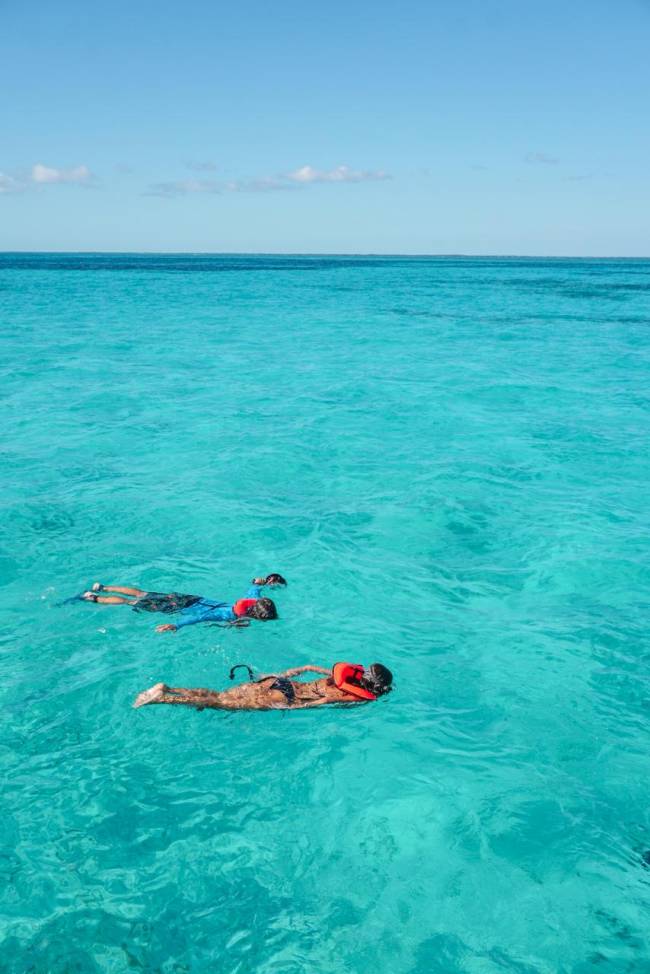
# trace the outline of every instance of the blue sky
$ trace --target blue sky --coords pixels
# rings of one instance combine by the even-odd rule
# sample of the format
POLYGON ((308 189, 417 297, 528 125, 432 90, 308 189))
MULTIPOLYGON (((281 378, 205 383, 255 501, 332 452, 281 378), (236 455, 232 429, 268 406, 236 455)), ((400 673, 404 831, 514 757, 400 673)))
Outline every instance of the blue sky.
POLYGON ((240 2, 117 0, 104 4, 64 0, 53 3, 0 0, 0 250, 71 250, 650 255, 650 0, 547 0, 416 0, 400 4, 380 0, 325 4, 240 2))

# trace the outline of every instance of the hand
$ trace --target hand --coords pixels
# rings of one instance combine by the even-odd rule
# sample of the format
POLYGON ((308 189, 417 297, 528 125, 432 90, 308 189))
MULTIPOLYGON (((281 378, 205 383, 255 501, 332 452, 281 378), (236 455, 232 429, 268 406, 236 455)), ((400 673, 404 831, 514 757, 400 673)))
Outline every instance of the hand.
POLYGON ((170 623, 168 624, 163 624, 156 627, 156 631, 160 633, 165 632, 173 632, 177 631, 176 625, 170 623))
POLYGON ((260 578, 255 578, 252 580, 252 584, 261 586, 265 585, 267 580, 266 577, 258 577, 260 578))

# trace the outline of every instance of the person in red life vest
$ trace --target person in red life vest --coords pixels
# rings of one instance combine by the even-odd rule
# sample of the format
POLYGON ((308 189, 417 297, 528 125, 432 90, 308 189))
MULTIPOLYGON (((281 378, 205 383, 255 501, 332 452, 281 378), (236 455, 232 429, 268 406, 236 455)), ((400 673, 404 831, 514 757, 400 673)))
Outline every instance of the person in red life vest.
POLYGON ((286 580, 276 572, 265 577, 255 578, 245 597, 233 603, 219 602, 198 596, 170 593, 151 592, 131 587, 104 585, 98 582, 80 597, 85 600, 104 605, 131 605, 134 611, 159 612, 179 615, 174 623, 162 624, 156 627, 156 632, 174 632, 187 626, 202 622, 215 622, 230 625, 246 625, 249 618, 265 621, 277 619, 277 608, 270 598, 260 596, 262 587, 286 586, 286 580))
MULTIPOLYGON (((338 662, 330 670, 311 665, 296 667, 277 674, 262 676, 254 680, 252 670, 244 664, 251 681, 223 691, 170 687, 163 683, 159 683, 138 695, 133 706, 137 708, 152 704, 186 705, 198 709, 241 710, 305 709, 329 705, 357 705, 374 701, 390 692, 392 688, 393 674, 382 664, 374 663, 367 670, 360 664, 338 662), (292 678, 308 672, 322 674, 320 678, 303 683, 292 678)), ((232 680, 238 667, 233 667, 230 674, 232 680)))

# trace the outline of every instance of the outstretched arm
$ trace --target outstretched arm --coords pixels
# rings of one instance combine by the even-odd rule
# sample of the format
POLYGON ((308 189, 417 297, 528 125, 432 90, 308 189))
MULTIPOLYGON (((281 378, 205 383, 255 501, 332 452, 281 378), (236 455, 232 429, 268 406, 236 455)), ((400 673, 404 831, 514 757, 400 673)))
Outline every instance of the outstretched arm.
POLYGON ((328 676, 331 674, 331 668, 325 668, 313 665, 305 665, 303 666, 294 668, 287 671, 284 675, 290 676, 299 674, 305 672, 312 672, 328 676))
POLYGON ((213 608, 208 610, 204 609, 200 609, 194 615, 192 608, 176 617, 176 622, 172 623, 162 624, 156 627, 156 632, 174 632, 183 628, 200 623, 211 622, 229 622, 235 620, 231 607, 224 603, 222 604, 215 604, 213 608))
POLYGON ((331 670, 312 665, 306 665, 304 666, 296 667, 280 672, 260 676, 258 680, 266 679, 271 676, 276 677, 285 677, 290 678, 306 672, 313 672, 328 676, 331 674, 331 670))

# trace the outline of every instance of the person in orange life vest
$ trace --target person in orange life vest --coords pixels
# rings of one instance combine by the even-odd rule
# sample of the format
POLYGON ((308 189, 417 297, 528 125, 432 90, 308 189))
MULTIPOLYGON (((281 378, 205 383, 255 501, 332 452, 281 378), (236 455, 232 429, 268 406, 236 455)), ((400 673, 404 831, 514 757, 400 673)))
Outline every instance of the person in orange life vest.
MULTIPOLYGON (((365 669, 362 665, 341 662, 334 664, 331 670, 311 665, 296 667, 277 674, 266 675, 253 680, 253 673, 245 663, 251 681, 224 691, 170 687, 163 683, 159 683, 138 695, 133 706, 137 708, 152 704, 186 705, 197 709, 242 710, 303 709, 329 705, 357 705, 374 701, 390 692, 392 688, 393 674, 382 664, 376 663, 365 669), (322 674, 321 678, 302 683, 292 678, 307 672, 322 674)), ((233 667, 230 674, 232 680, 237 667, 233 667)))
POLYGON ((165 593, 151 592, 131 587, 96 584, 81 596, 84 600, 99 604, 110 605, 129 604, 136 611, 159 612, 179 615, 175 622, 156 626, 156 632, 174 632, 187 626, 202 622, 216 622, 242 626, 249 617, 263 621, 277 619, 277 610, 272 600, 261 596, 261 587, 286 586, 286 580, 277 573, 272 573, 266 577, 255 578, 245 597, 238 600, 233 604, 211 600, 200 596, 186 595, 179 593, 165 593), (99 593, 112 593, 107 595, 99 593))

